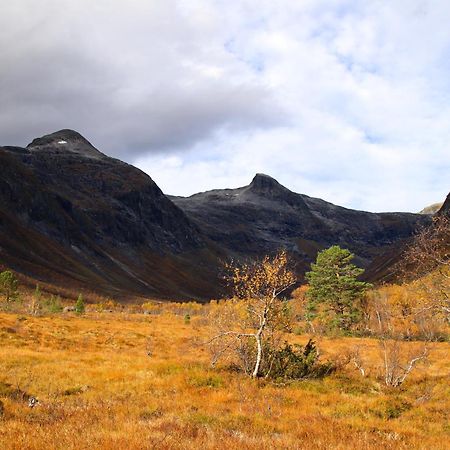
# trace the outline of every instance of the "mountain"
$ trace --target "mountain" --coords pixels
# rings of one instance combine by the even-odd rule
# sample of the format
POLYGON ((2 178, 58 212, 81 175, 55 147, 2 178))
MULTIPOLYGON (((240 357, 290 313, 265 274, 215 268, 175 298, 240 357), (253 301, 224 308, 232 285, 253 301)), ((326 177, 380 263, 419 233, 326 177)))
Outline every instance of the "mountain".
POLYGON ((450 216, 450 193, 449 193, 446 198, 446 199, 437 213, 437 214, 441 215, 445 215, 450 216))
POLYGON ((418 226, 430 222, 429 217, 407 213, 372 213, 348 209, 334 205, 323 200, 292 192, 267 175, 257 174, 248 186, 235 189, 214 190, 187 197, 170 197, 203 232, 210 239, 229 253, 238 258, 250 255, 257 256, 273 252, 282 247, 287 249, 296 256, 299 273, 303 271, 315 257, 318 250, 336 244, 349 249, 356 254, 356 262, 363 267, 368 267, 375 257, 393 244, 412 235, 418 226))
POLYGON ((419 213, 420 214, 432 214, 430 215, 437 213, 443 205, 442 201, 438 203, 435 203, 428 206, 422 209, 419 213))
MULTIPOLYGON (((366 274, 367 278, 379 282, 392 282, 397 280, 398 275, 396 266, 404 260, 404 253, 412 242, 412 236, 410 238, 396 242, 385 251, 376 257, 367 269, 366 274)), ((444 215, 450 216, 450 192, 445 201, 439 204, 440 208, 435 210, 434 214, 427 212, 424 214, 433 215, 437 217, 444 215)))
POLYGON ((0 259, 3 264, 17 271, 41 280, 73 287, 87 286, 111 295, 138 295, 177 298, 206 297, 217 292, 217 285, 213 281, 217 259, 206 243, 201 233, 185 214, 166 197, 148 175, 136 168, 118 160, 105 156, 74 130, 61 131, 36 139, 25 148, 15 147, 0 147, 0 259))
MULTIPOLYGON (((165 196, 147 174, 128 164, 105 155, 76 131, 62 130, 33 140, 27 147, 0 147, 0 266, 10 268, 38 282, 44 282, 64 287, 73 292, 85 289, 124 299, 137 296, 176 299, 210 299, 224 294, 220 274, 225 260, 254 258, 286 248, 295 260, 297 273, 301 277, 319 250, 336 243, 356 253, 356 263, 367 268, 386 251, 411 236, 415 229, 430 222, 430 216, 402 213, 371 213, 343 208, 321 200, 292 192, 267 175, 257 174, 248 186, 200 193, 186 198, 165 196)), ((448 198, 443 207, 448 209, 448 198)))

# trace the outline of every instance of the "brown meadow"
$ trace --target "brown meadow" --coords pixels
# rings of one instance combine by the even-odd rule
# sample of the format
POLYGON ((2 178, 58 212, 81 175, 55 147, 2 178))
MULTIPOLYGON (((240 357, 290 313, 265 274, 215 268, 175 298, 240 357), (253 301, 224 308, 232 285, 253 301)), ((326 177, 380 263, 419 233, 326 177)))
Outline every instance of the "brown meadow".
MULTIPOLYGON (((214 449, 446 449, 450 438, 450 343, 435 343, 427 367, 419 367, 399 389, 387 389, 379 378, 381 361, 377 340, 365 338, 324 338, 319 341, 323 359, 336 358, 358 346, 369 373, 364 377, 350 364, 323 380, 308 380, 286 383, 250 379, 225 367, 210 368, 208 349, 204 344, 211 332, 204 317, 207 306, 192 308, 190 320, 185 320, 184 311, 172 306, 147 315, 129 312, 89 312, 85 315, 57 314, 38 317, 13 313, 0 313, 0 399, 3 405, 3 413, 0 419, 0 449, 182 449, 191 448, 214 449), (34 408, 28 408, 28 395, 36 396, 40 403, 34 408)), ((290 334, 289 341, 304 344, 308 336, 290 334)))

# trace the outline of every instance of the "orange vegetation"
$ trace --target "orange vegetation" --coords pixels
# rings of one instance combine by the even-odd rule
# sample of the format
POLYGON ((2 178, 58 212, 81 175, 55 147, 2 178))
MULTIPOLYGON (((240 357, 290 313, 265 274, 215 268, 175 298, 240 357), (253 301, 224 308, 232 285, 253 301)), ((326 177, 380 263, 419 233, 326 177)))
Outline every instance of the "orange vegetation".
MULTIPOLYGON (((9 449, 272 449, 444 449, 449 443, 450 372, 449 343, 435 343, 428 367, 419 367, 399 389, 386 389, 378 378, 380 361, 377 340, 357 338, 321 339, 322 358, 339 357, 357 347, 363 349, 361 355, 368 372, 365 378, 349 364, 331 376, 321 380, 309 380, 283 384, 249 378, 225 368, 211 369, 205 342, 210 333, 205 316, 208 307, 179 306, 153 308, 147 315, 128 312, 90 312, 80 317, 70 314, 56 314, 39 317, 9 313, 0 313, 0 400, 4 410, 0 418, 0 449, 9 449), (40 403, 33 409, 28 408, 28 395, 36 396, 40 403), (190 320, 185 320, 186 308, 190 309, 190 320)), ((308 336, 288 335, 292 342, 305 343, 308 336)))

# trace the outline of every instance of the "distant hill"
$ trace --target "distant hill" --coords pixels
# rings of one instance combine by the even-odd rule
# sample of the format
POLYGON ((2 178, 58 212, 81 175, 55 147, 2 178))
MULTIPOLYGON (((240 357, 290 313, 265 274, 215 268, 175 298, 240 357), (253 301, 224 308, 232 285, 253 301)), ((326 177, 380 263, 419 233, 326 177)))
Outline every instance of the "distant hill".
POLYGON ((356 253, 357 264, 369 268, 374 260, 413 234, 417 227, 429 223, 431 219, 426 215, 402 213, 387 213, 377 214, 343 208, 321 200, 292 192, 267 175, 257 174, 249 185, 236 189, 216 190, 197 194, 187 198, 165 196, 150 177, 135 167, 105 155, 74 130, 63 130, 33 140, 27 147, 0 147, 0 264, 36 280, 75 289, 86 288, 119 298, 138 296, 174 299, 209 299, 223 294, 222 276, 223 264, 225 260, 254 258, 286 248, 294 261, 300 278, 320 250, 336 243, 356 253))
POLYGON ((419 214, 429 214, 431 215, 437 213, 443 205, 443 202, 438 202, 440 203, 435 203, 426 207, 419 212, 419 214))

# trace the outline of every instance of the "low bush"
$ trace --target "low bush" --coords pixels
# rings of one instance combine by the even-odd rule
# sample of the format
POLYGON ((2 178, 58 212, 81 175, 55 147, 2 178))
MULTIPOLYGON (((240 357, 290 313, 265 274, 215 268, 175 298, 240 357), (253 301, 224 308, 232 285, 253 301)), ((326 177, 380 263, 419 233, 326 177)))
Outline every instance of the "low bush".
POLYGON ((189 383, 191 386, 200 387, 219 388, 223 385, 223 381, 221 377, 213 375, 203 376, 205 375, 197 375, 195 376, 191 376, 189 379, 189 383))
POLYGON ((62 306, 60 297, 52 295, 47 299, 44 302, 44 306, 47 311, 51 313, 59 313, 63 311, 63 307, 62 306))
POLYGON ((275 379, 294 379, 317 378, 321 378, 331 373, 335 370, 335 365, 330 362, 320 363, 318 351, 314 341, 310 339, 305 346, 297 345, 292 345, 286 342, 281 349, 272 351, 269 359, 270 363, 270 367, 268 371, 268 377, 275 379))
POLYGON ((387 398, 381 400, 373 412, 375 416, 382 418, 386 420, 396 419, 400 417, 404 413, 411 409, 412 407, 411 403, 403 399, 399 398, 387 398))

